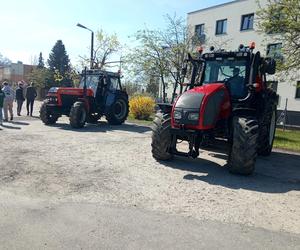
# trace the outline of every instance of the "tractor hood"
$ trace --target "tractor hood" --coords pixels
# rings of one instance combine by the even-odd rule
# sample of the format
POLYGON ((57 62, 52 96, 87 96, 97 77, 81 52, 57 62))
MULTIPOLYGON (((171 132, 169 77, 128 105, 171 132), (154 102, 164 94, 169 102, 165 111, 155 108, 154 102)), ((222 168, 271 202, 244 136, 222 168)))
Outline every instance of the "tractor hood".
MULTIPOLYGON (((81 88, 63 87, 53 87, 49 89, 48 94, 66 95, 70 95, 81 96, 83 95, 83 89, 81 88)), ((93 96, 93 90, 91 89, 87 89, 87 93, 86 91, 87 96, 93 96)))
POLYGON ((185 125, 196 126, 199 130, 199 126, 202 128, 212 128, 216 122, 222 114, 224 108, 228 109, 230 108, 229 95, 227 90, 224 84, 217 83, 209 84, 194 88, 185 92, 180 96, 178 98, 173 106, 172 119, 174 126, 179 125, 185 125))

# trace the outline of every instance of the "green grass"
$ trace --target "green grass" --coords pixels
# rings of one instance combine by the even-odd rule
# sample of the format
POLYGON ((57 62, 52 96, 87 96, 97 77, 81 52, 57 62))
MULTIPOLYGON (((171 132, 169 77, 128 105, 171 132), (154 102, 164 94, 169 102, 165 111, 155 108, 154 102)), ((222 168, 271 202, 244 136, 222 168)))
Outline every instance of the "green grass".
POLYGON ((287 130, 283 131, 282 129, 277 129, 276 131, 274 143, 274 148, 278 148, 283 149, 300 152, 300 131, 287 130))
POLYGON ((128 122, 134 123, 139 125, 150 126, 153 124, 154 114, 153 116, 149 116, 151 117, 147 120, 141 120, 135 119, 130 113, 127 119, 128 122))

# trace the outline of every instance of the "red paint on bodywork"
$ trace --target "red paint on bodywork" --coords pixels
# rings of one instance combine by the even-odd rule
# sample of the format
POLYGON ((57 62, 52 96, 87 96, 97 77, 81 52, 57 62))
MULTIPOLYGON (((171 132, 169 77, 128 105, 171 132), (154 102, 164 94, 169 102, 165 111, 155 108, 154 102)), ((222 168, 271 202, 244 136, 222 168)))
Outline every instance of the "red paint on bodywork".
MULTIPOLYGON (((210 83, 212 84, 208 84, 198 87, 196 87, 192 89, 187 91, 187 92, 194 93, 194 92, 198 93, 202 93, 204 96, 201 105, 200 110, 199 121, 198 125, 185 125, 184 127, 187 129, 202 130, 206 130, 214 128, 215 124, 218 120, 225 119, 229 117, 231 113, 231 107, 230 96, 228 91, 224 84, 218 83, 210 83), (203 124, 205 110, 208 102, 211 97, 216 93, 220 91, 224 91, 224 95, 223 100, 220 105, 219 113, 216 120, 213 124, 206 126, 203 124)), ((173 106, 172 110, 171 119, 171 123, 172 127, 179 128, 181 124, 177 124, 174 119, 173 115, 176 104, 180 97, 181 96, 179 96, 173 106)), ((196 107, 194 108, 198 108, 200 107, 196 107)))
MULTIPOLYGON (((57 98, 57 106, 62 106, 62 100, 61 95, 67 95, 78 96, 78 100, 84 101, 86 106, 87 110, 89 110, 89 104, 87 100, 83 100, 83 89, 79 88, 58 88, 56 93, 48 93, 47 97, 48 96, 56 96, 57 98)), ((94 93, 92 89, 87 89, 86 92, 86 96, 90 96, 93 97, 94 95, 94 93)))

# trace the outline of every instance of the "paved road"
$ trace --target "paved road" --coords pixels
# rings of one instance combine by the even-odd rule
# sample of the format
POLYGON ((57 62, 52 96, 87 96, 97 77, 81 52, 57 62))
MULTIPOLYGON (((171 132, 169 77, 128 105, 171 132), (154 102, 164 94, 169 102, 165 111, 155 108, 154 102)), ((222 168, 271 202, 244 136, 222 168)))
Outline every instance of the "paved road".
POLYGON ((67 118, 61 119, 56 126, 44 126, 38 118, 22 117, 4 125, 0 133, 0 249, 93 249, 97 248, 122 249, 212 249, 220 248, 229 249, 300 249, 300 156, 283 152, 274 152, 271 157, 258 159, 255 175, 249 177, 235 176, 228 173, 225 167, 226 159, 224 152, 203 151, 199 159, 195 160, 176 158, 173 162, 158 163, 151 157, 150 139, 151 133, 148 127, 126 124, 122 126, 108 126, 104 120, 96 125, 88 125, 84 130, 74 130, 69 127, 67 118))

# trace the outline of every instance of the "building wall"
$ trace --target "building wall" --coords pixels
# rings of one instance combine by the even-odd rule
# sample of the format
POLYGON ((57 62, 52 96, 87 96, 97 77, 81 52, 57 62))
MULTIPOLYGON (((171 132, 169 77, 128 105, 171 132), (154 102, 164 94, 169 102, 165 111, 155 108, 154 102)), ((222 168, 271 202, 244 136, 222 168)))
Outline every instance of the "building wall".
MULTIPOLYGON (((253 41, 256 43, 256 51, 260 51, 263 56, 265 56, 267 52, 267 45, 271 43, 275 43, 279 42, 278 35, 269 35, 257 32, 257 16, 254 14, 254 28, 251 30, 241 31, 241 25, 242 15, 248 14, 255 13, 259 8, 256 0, 239 0, 228 3, 188 13, 187 22, 193 32, 196 24, 197 25, 205 23, 204 32, 207 38, 203 49, 208 50, 211 45, 215 46, 216 49, 221 48, 229 50, 236 50, 241 43, 247 45, 253 41), (216 20, 227 19, 227 34, 215 35, 216 27, 216 20)), ((300 81, 300 72, 292 72, 288 75, 285 76, 283 81, 279 75, 271 76, 267 80, 274 80, 278 81, 278 85, 277 92, 280 96, 280 102, 278 107, 279 111, 285 109, 286 97, 288 100, 288 110, 293 111, 300 111, 300 99, 295 98, 297 81, 300 81)), ((265 7, 267 2, 266 0, 260 0, 261 7, 265 7)), ((299 118, 299 124, 300 122, 300 116, 299 118)))
POLYGON ((20 81, 23 80, 28 83, 30 79, 28 77, 29 73, 37 66, 32 65, 28 65, 24 64, 21 62, 16 62, 18 63, 13 63, 7 66, 2 66, 4 67, 0 68, 0 82, 7 80, 12 83, 15 84, 20 81))

